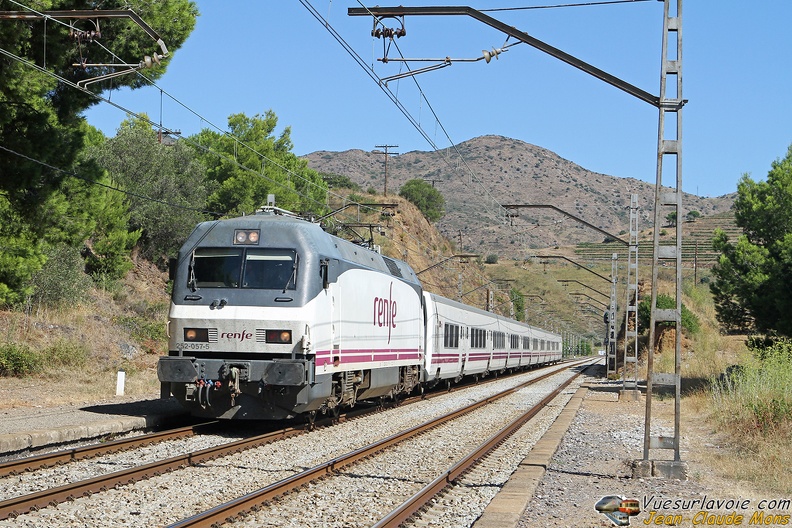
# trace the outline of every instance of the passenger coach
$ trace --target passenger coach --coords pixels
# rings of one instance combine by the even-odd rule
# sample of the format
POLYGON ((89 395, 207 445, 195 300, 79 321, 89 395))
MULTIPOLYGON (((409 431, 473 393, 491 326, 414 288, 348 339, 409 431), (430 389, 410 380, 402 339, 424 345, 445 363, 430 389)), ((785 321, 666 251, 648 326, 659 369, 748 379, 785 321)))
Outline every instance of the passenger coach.
POLYGON ((425 291, 424 298, 427 323, 426 368, 427 381, 436 380, 457 381, 466 375, 479 375, 511 369, 560 361, 562 354, 562 345, 560 336, 502 316, 466 305, 425 291))

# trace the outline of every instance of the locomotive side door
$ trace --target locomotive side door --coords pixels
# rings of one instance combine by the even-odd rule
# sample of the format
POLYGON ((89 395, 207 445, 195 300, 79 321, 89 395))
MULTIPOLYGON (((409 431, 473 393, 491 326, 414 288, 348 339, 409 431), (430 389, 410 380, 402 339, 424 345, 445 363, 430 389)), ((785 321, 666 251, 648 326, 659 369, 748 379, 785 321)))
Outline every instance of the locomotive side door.
POLYGON ((330 358, 331 364, 338 364, 340 361, 342 331, 341 326, 341 291, 339 277, 339 260, 330 258, 328 261, 327 278, 329 283, 330 301, 330 316, 331 356, 330 358))

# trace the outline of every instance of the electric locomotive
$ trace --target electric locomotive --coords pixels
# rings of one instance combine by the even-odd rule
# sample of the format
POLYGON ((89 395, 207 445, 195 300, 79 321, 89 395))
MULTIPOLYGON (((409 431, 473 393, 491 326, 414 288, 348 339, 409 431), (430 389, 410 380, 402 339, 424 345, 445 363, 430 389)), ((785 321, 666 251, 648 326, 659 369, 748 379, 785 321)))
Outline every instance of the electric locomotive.
POLYGON ((201 223, 189 236, 171 267, 173 290, 168 322, 169 354, 158 361, 158 374, 164 397, 170 392, 195 416, 243 419, 286 419, 302 414, 313 416, 318 412, 336 412, 342 406, 353 406, 357 400, 378 398, 412 390, 418 383, 423 355, 422 287, 413 270, 406 264, 326 233, 319 225, 284 214, 277 208, 269 207, 252 216, 201 223))

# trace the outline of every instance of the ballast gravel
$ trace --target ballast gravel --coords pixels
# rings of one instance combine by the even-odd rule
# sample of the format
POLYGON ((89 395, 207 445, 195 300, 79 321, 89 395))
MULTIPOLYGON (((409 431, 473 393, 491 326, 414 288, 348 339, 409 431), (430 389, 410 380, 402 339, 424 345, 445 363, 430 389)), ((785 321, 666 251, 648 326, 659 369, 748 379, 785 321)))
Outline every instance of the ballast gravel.
MULTIPOLYGON (((487 384, 454 391, 441 397, 393 409, 219 459, 88 497, 84 497, 1 522, 0 526, 56 528, 70 526, 164 526, 251 492, 332 458, 425 421, 534 377, 538 373, 527 373, 487 384)), ((341 479, 326 479, 315 484, 318 490, 298 493, 299 505, 294 509, 287 508, 288 496, 248 525, 264 526, 280 507, 286 513, 276 521, 278 526, 370 526, 384 504, 384 511, 404 500, 411 489, 419 488, 436 475, 422 470, 432 460, 447 468, 460 455, 460 444, 477 444, 498 427, 490 422, 504 422, 533 401, 537 401, 559 382, 552 379, 570 376, 565 372, 506 398, 506 402, 486 406, 489 411, 475 413, 476 419, 466 417, 456 422, 469 422, 462 431, 459 424, 438 429, 448 429, 444 434, 425 434, 388 452, 388 461, 378 461, 379 457, 357 464, 341 479), (353 498, 351 508, 343 497, 353 498), (327 490, 322 488, 324 482, 332 483, 327 490)), ((92 471, 107 472, 107 465, 117 470, 128 463, 123 457, 130 455, 140 464, 142 456, 138 450, 114 458, 101 457, 72 472, 71 464, 45 472, 46 476, 31 478, 36 484, 27 484, 27 477, 13 476, 0 480, 4 496, 29 493, 20 489, 40 489, 62 485, 64 481, 90 477, 92 471)), ((173 449, 185 449, 174 442, 173 449)))

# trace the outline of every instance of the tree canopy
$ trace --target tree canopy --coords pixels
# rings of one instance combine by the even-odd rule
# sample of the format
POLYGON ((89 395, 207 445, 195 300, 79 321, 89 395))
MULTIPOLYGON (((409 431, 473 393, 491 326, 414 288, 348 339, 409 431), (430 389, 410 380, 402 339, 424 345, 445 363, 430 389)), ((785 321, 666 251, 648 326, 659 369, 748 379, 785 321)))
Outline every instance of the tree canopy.
POLYGON ((743 175, 738 185, 738 195, 734 207, 736 223, 743 229, 743 234, 733 243, 722 230, 716 233, 713 246, 721 255, 713 270, 714 281, 710 285, 716 305, 716 315, 723 328, 728 331, 755 330, 792 337, 792 146, 789 146, 786 157, 773 162, 766 181, 755 182, 747 175, 743 175))
MULTIPOLYGON (((0 187, 13 208, 23 215, 41 205, 59 186, 66 174, 53 168, 71 169, 83 144, 84 133, 82 111, 100 101, 93 96, 111 87, 139 87, 148 83, 145 78, 134 74, 115 77, 110 81, 88 84, 83 91, 70 84, 110 72, 108 67, 74 67, 73 63, 117 63, 99 44, 113 51, 121 60, 136 63, 161 50, 150 36, 128 18, 118 19, 100 19, 101 37, 76 39, 68 23, 60 24, 55 21, 8 19, 0 20, 0 47, 18 58, 0 56, 0 144, 9 150, 0 150, 0 168, 5 177, 0 180, 0 187)), ((181 47, 194 26, 197 10, 194 3, 187 0, 156 2, 145 0, 109 0, 101 3, 101 10, 131 9, 159 33, 171 53, 181 47)), ((38 11, 53 10, 95 9, 95 3, 77 0, 43 0, 35 4, 38 11)), ((167 60, 160 65, 142 72, 152 81, 163 75, 167 67, 167 60)), ((79 20, 72 25, 78 30, 96 30, 91 20, 79 20)), ((18 10, 16 5, 0 0, 0 10, 18 10)))
POLYGON ((429 221, 438 221, 445 213, 444 207, 445 201, 441 193, 429 183, 422 179, 410 179, 400 189, 399 195, 406 199, 415 205, 429 221))
POLYGON ((112 180, 128 192, 129 228, 140 233, 141 255, 157 263, 167 262, 167 258, 175 252, 197 223, 207 218, 202 213, 208 193, 204 181, 205 170, 195 157, 194 152, 182 141, 177 141, 172 145, 165 145, 158 142, 157 132, 151 128, 144 115, 144 119, 129 119, 122 123, 116 136, 89 150, 87 154, 106 170, 112 180))
MULTIPOLYGON (((93 246, 92 257, 86 263, 90 271, 118 275, 128 266, 129 249, 137 239, 135 233, 127 230, 127 207, 121 195, 102 186, 111 183, 105 170, 83 153, 84 147, 101 143, 103 136, 85 122, 82 112, 100 101, 94 96, 109 88, 143 86, 165 74, 168 61, 141 72, 87 85, 81 90, 75 83, 110 72, 112 68, 90 64, 126 62, 137 63, 162 50, 150 35, 129 19, 100 19, 98 28, 93 20, 76 20, 63 24, 51 19, 0 19, 0 46, 6 53, 0 57, 0 245, 0 306, 17 304, 29 297, 33 289, 32 279, 52 255, 61 255, 64 247, 80 250, 86 245, 93 246), (100 28, 101 36, 87 33, 100 28), (117 54, 115 59, 104 47, 117 54)), ((171 53, 180 48, 194 26, 198 10, 192 1, 108 0, 97 7, 105 10, 130 9, 158 33, 171 53)), ((97 8, 96 3, 77 0, 40 0, 35 6, 38 11, 64 11, 97 8)), ((0 10, 20 10, 19 5, 0 0, 0 10)))
POLYGON ((317 172, 307 167, 307 161, 299 158, 290 151, 293 147, 290 128, 286 127, 278 138, 274 135, 278 117, 269 109, 263 116, 258 114, 250 118, 242 113, 231 115, 228 120, 229 130, 227 134, 205 129, 190 138, 190 142, 202 164, 206 167, 207 180, 212 181, 216 188, 207 200, 207 207, 213 211, 230 215, 250 214, 266 203, 269 194, 276 195, 276 206, 298 212, 320 210, 324 205, 328 185, 317 172))

